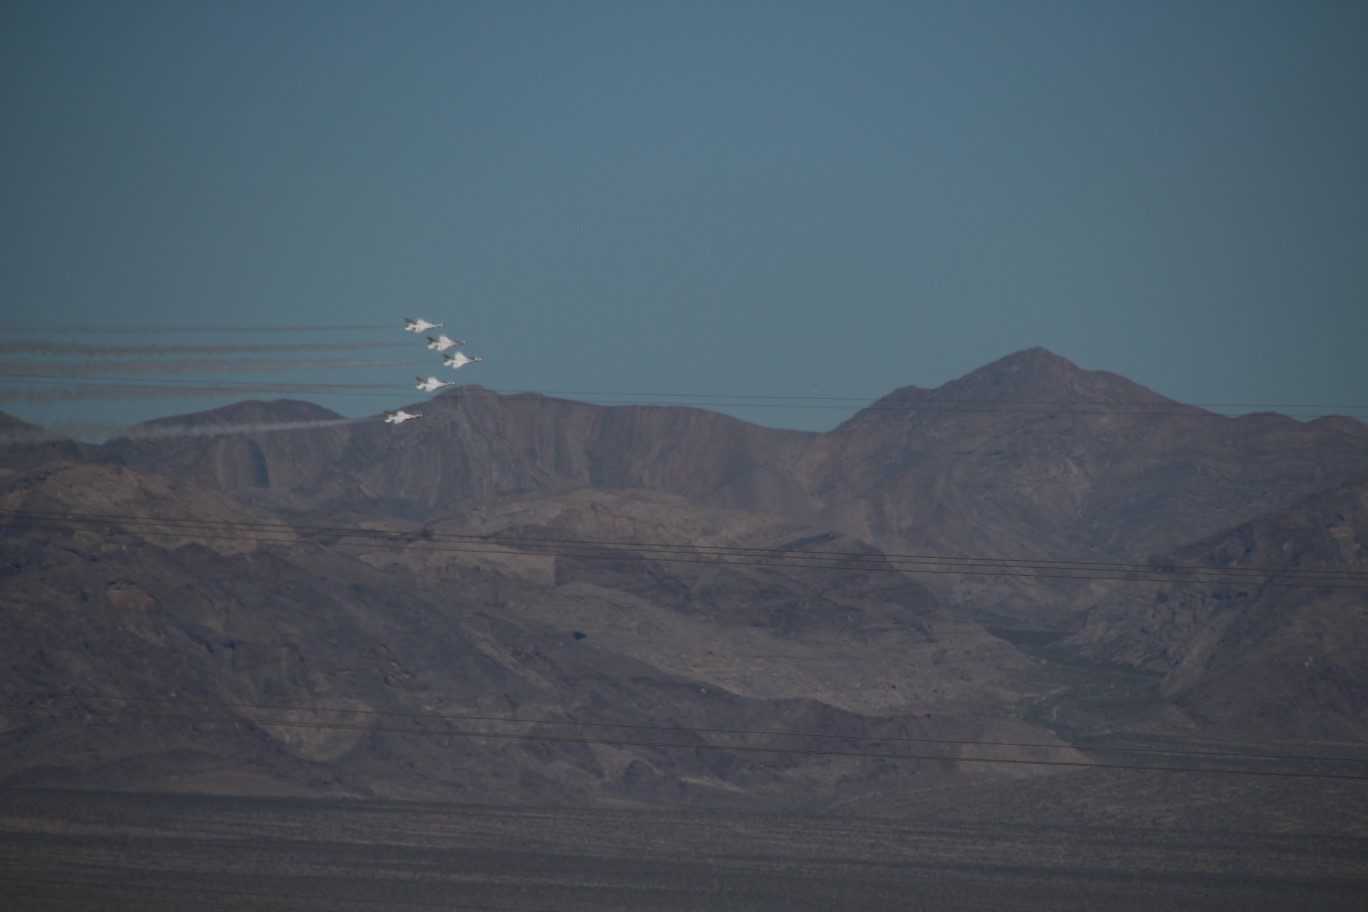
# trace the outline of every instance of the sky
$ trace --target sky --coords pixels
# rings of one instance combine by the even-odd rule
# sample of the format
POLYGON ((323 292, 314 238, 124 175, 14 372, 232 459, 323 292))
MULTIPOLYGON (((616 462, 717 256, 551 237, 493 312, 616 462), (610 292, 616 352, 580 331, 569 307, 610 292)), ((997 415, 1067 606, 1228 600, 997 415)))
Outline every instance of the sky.
POLYGON ((863 404, 908 384, 932 388, 1018 350, 1041 345, 1089 369, 1111 370, 1182 402, 1368 417, 1368 4, 1358 3, 993 1, 811 3, 798 0, 570 2, 5 1, 0 17, 0 409, 46 427, 136 421, 280 394, 203 395, 211 382, 266 384, 355 418, 423 400, 415 375, 574 398, 703 404, 764 425, 827 430, 863 404), (401 322, 406 315, 440 321, 483 361, 453 374, 401 322))

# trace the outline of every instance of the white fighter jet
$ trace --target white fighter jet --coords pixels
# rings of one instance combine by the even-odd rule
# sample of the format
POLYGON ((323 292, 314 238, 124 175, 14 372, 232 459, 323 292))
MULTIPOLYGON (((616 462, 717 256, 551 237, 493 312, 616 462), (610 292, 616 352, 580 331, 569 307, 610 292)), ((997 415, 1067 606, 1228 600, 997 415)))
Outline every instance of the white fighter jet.
POLYGON ((459 369, 467 364, 481 362, 485 359, 478 357, 468 356, 462 352, 455 352, 457 353, 443 355, 445 365, 453 369, 459 369))
POLYGON ((427 336, 429 349, 441 352, 453 347, 466 344, 466 340, 453 339, 444 334, 435 339, 431 336, 427 336))
POLYGON ((425 391, 432 392, 448 386, 454 385, 453 382, 440 380, 434 376, 430 376, 426 380, 420 377, 415 377, 418 382, 416 388, 421 391, 425 391))
POLYGON ((444 327, 445 323, 436 323, 430 322, 422 318, 414 319, 405 317, 405 331, 417 333, 424 332, 431 329, 444 327))
POLYGON ((421 413, 409 413, 401 409, 393 411, 386 410, 384 419, 386 423, 397 425, 401 424, 406 421, 422 417, 421 413))

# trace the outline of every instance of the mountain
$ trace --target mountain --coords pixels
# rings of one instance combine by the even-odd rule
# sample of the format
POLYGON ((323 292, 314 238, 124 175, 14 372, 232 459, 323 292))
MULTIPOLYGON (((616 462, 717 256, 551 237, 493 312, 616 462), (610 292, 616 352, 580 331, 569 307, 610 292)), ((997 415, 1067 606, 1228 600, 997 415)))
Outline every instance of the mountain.
POLYGON ((200 430, 217 429, 250 430, 250 426, 263 425, 326 423, 345 420, 341 415, 309 402, 282 399, 273 401, 249 400, 205 412, 154 419, 140 424, 131 429, 131 437, 156 436, 156 431, 169 428, 181 429, 190 428, 200 430))
MULTIPOLYGON (((226 442, 192 437, 117 440, 110 452, 127 463, 151 471, 177 471, 230 493, 255 486, 288 503, 323 510, 349 507, 423 517, 450 504, 511 492, 584 486, 649 488, 687 496, 712 506, 761 509, 799 491, 782 469, 767 458, 777 448, 798 448, 818 435, 769 430, 701 409, 644 407, 607 408, 528 394, 501 397, 475 385, 451 390, 404 408, 423 412, 423 419, 396 429, 371 419, 336 427, 289 429, 301 404, 284 400, 261 404, 260 421, 284 424, 288 429, 248 433, 252 448, 229 459, 205 457, 222 452, 226 442), (305 452, 311 440, 323 441, 329 458, 308 459, 305 452)), ((216 411, 191 417, 198 423, 227 423, 216 411)))
POLYGON ((9 691, 0 728, 0 782, 13 785, 549 802, 670 803, 799 809, 882 806, 923 790, 1068 772, 1016 761, 1084 762, 1100 737, 1363 737, 1362 594, 1349 589, 1179 584, 1169 565, 1277 573, 1360 566, 1368 427, 1351 419, 1227 418, 1171 401, 1129 381, 1032 348, 932 390, 904 387, 825 434, 767 429, 695 408, 604 407, 462 386, 412 407, 425 417, 398 427, 281 399, 154 421, 98 448, 58 444, 0 449, 0 680, 9 691), (1150 566, 1152 582, 1115 582, 1076 568, 1112 561, 1150 566), (956 556, 997 560, 974 575, 943 561, 956 556), (894 763, 888 751, 930 759, 894 763))
POLYGON ((41 427, 0 411, 0 477, 24 468, 40 465, 55 459, 68 458, 90 458, 91 450, 88 446, 47 431, 41 427))
POLYGON ((34 433, 42 430, 39 426, 22 420, 15 416, 0 412, 0 435, 6 436, 27 433, 34 433))
MULTIPOLYGON (((887 551, 1074 561, 1136 561, 1304 497, 1321 488, 1368 475, 1368 426, 1354 420, 1328 419, 1303 424, 1282 416, 1262 415, 1228 418, 1177 403, 1110 372, 1086 371, 1042 349, 1031 349, 1000 360, 932 391, 909 387, 889 395, 833 431, 841 455, 826 465, 817 490, 828 506, 818 521, 871 541, 887 551)), ((1060 585, 954 576, 929 585, 949 601, 1032 625, 1059 623, 1060 585)))
MULTIPOLYGON (((1139 560, 1291 503, 1316 491, 1368 475, 1368 425, 1343 418, 1302 423, 1275 414, 1229 418, 1169 400, 1112 373, 1085 370, 1040 348, 1007 357, 932 391, 908 387, 879 400, 828 434, 767 429, 698 409, 671 407, 602 407, 526 394, 506 397, 472 386, 451 390, 421 405, 425 418, 397 432, 375 420, 217 439, 193 437, 112 442, 109 456, 151 472, 175 471, 234 496, 327 514, 381 512, 417 520, 456 504, 509 493, 582 487, 647 489, 675 494, 708 506, 772 513, 869 542, 885 552, 1042 560, 1139 560)), ((1060 586, 1015 579, 938 575, 923 581, 953 606, 1030 625, 1063 623, 1060 586)), ((296 404, 270 403, 283 423, 294 419, 296 404)))
POLYGON ((203 481, 212 479, 215 486, 237 494, 258 489, 289 488, 298 474, 298 467, 308 467, 330 458, 340 438, 330 431, 348 423, 341 415, 311 403, 293 400, 258 401, 252 400, 205 412, 157 419, 134 426, 127 436, 114 439, 104 446, 105 455, 116 462, 127 448, 160 444, 158 471, 203 481), (286 434, 290 428, 308 433, 286 434), (269 456, 263 445, 271 446, 269 456))

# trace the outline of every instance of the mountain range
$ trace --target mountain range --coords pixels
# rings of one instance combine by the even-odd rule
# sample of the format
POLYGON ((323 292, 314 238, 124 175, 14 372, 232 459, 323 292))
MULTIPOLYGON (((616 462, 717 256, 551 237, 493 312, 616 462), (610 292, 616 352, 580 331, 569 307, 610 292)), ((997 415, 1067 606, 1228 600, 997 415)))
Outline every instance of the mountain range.
POLYGON ((155 421, 100 446, 10 438, 0 453, 0 669, 7 692, 0 719, 0 784, 222 793, 820 808, 877 805, 893 796, 1004 778, 1058 776, 1097 760, 1099 745, 1364 739, 1368 706, 1368 426, 1350 418, 1226 417, 1168 399, 1112 373, 1085 370, 1043 349, 1029 349, 934 389, 899 388, 826 434, 770 429, 697 408, 597 405, 463 385, 408 407, 424 418, 396 427, 296 401, 252 402, 155 421))

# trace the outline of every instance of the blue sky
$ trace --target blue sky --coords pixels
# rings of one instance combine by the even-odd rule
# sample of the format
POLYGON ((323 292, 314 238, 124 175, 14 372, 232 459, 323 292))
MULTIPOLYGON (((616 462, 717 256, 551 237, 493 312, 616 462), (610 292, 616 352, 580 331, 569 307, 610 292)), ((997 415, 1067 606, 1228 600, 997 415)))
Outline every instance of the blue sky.
MULTIPOLYGON (((287 341, 412 342, 414 347, 296 357, 429 359, 431 365, 301 371, 289 365, 223 379, 388 384, 392 391, 300 396, 355 417, 421 399, 410 378, 443 370, 401 323, 405 315, 441 320, 487 361, 449 377, 507 391, 677 394, 681 402, 735 394, 873 399, 903 385, 935 386, 1009 353, 1040 344, 1088 368, 1112 370, 1184 402, 1368 404, 1368 7, 1360 3, 836 2, 83 2, 44 1, 0 6, 0 91, 7 125, 0 140, 0 338, 118 344, 280 344, 287 341), (122 334, 102 340, 77 329, 163 325, 242 327, 243 333, 122 334), (390 327, 334 333, 246 332, 246 328, 339 324, 390 327)), ((210 407, 232 399, 15 402, 13 380, 1 409, 42 424, 100 419, 130 421, 210 407)), ((733 412, 760 424, 825 429, 848 414, 838 409, 756 407, 733 412)))

